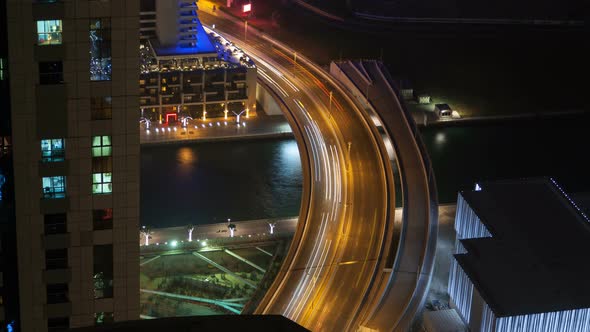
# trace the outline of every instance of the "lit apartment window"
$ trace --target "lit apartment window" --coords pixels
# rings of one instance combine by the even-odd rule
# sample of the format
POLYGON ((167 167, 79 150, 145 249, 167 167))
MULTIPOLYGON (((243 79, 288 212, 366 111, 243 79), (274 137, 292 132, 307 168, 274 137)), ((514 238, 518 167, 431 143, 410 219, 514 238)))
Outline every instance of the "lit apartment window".
POLYGON ((44 230, 46 235, 57 234, 63 234, 67 232, 67 213, 59 213, 57 214, 48 214, 44 215, 44 230))
POLYGON ((112 69, 111 64, 111 33, 110 18, 92 18, 90 21, 90 29, 89 33, 90 43, 90 80, 95 81, 100 81, 111 80, 112 69))
POLYGON ((51 62, 39 62, 39 80, 40 84, 44 85, 53 84, 63 84, 63 65, 61 61, 53 61, 51 62))
POLYGON ((70 326, 69 321, 69 317, 62 317, 58 318, 48 318, 48 324, 47 322, 48 332, 56 332, 60 331, 60 332, 68 330, 70 326))
POLYGON ((112 154, 112 149, 111 136, 93 136, 92 141, 92 156, 94 157, 98 157, 111 156, 112 154))
POLYGON ((94 287, 94 298, 111 298, 113 295, 113 248, 112 243, 108 245, 95 245, 93 248, 93 263, 94 271, 93 275, 94 287))
POLYGON ((96 230, 112 229, 113 223, 113 208, 108 208, 106 209, 97 209, 93 210, 93 229, 96 230))
POLYGON ((109 95, 104 97, 91 97, 91 120, 103 120, 112 118, 112 99, 109 95))
POLYGON ((98 312, 96 313, 95 314, 95 325, 110 324, 114 322, 114 316, 113 312, 98 312))
POLYGON ((38 38, 37 45, 49 45, 62 44, 62 20, 43 20, 41 21, 37 21, 37 30, 38 38))
POLYGON ((64 139, 41 139, 42 162, 57 162, 64 161, 65 149, 64 139))
POLYGON ((65 303, 69 302, 68 293, 68 283, 60 283, 58 284, 49 284, 46 286, 47 304, 65 303))
POLYGON ((47 198, 51 199, 56 198, 65 198, 65 176, 53 176, 51 177, 42 177, 43 198, 47 198))
POLYGON ((112 193, 112 173, 93 173, 92 176, 93 181, 92 192, 94 194, 108 194, 112 193))

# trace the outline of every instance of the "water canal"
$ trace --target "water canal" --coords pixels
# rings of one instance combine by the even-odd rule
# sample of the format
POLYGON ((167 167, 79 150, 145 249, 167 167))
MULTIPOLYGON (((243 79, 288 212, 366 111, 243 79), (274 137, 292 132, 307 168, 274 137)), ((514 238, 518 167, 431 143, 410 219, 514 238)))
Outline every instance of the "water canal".
MULTIPOLYGON (((225 221, 229 218, 233 220, 245 220, 292 216, 299 213, 302 188, 302 172, 296 142, 292 139, 250 141, 154 146, 142 146, 141 167, 141 224, 157 227, 179 226, 191 223, 201 224, 225 221)), ((423 138, 428 148, 434 167, 437 180, 440 202, 446 203, 455 201, 458 190, 472 188, 474 181, 547 175, 556 178, 568 192, 589 191, 590 186, 589 135, 585 129, 590 121, 590 114, 547 119, 525 120, 497 123, 443 127, 430 127, 422 129, 423 138)))

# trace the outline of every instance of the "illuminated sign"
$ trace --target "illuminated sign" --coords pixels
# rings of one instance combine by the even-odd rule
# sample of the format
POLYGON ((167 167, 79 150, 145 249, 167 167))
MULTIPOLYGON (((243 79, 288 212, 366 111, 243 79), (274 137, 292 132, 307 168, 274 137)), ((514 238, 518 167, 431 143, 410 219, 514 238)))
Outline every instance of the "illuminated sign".
POLYGON ((247 4, 244 4, 243 7, 243 12, 246 13, 251 11, 251 3, 247 4))

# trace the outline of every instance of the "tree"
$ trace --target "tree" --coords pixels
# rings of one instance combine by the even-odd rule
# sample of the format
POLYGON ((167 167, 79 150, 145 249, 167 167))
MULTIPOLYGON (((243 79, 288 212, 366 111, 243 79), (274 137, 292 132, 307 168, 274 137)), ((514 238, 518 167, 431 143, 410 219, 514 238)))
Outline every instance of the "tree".
POLYGON ((230 224, 229 223, 228 228, 230 231, 230 237, 234 237, 234 233, 236 229, 236 225, 234 224, 230 224))
POLYGON ((268 224, 270 228, 270 234, 274 234, 274 229, 276 225, 276 222, 272 222, 268 223, 268 224))
POLYGON ((191 242, 192 242, 192 234, 195 228, 195 226, 191 224, 190 223, 187 227, 188 235, 188 241, 191 242))
POLYGON ((142 226, 142 227, 140 230, 141 235, 144 236, 144 245, 148 246, 149 245, 149 241, 151 232, 151 230, 149 226, 142 226))

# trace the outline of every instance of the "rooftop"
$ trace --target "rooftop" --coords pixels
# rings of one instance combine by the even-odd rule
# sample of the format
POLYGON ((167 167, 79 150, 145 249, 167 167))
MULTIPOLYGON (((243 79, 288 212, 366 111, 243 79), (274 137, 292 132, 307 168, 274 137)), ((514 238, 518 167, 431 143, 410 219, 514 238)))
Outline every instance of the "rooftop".
POLYGON ((150 44, 151 43, 157 57, 166 57, 188 55, 210 54, 215 55, 217 54, 217 50, 214 45, 209 36, 205 31, 200 21, 196 26, 197 32, 197 45, 194 47, 184 47, 170 46, 168 47, 160 45, 160 44, 157 38, 150 40, 150 44))
POLYGON ((533 178, 480 184, 482 191, 465 191, 460 193, 493 236, 489 238, 467 239, 461 241, 468 253, 455 255, 456 259, 497 317, 586 308, 590 308, 590 284, 586 281, 590 273, 590 266, 587 262, 590 249, 590 224, 587 219, 563 191, 549 178, 533 178))
POLYGON ((186 332, 209 331, 271 331, 298 332, 309 331, 292 321, 280 315, 220 315, 218 316, 203 316, 181 317, 140 320, 117 322, 109 324, 71 329, 68 331, 75 332, 138 332, 165 331, 186 332))

